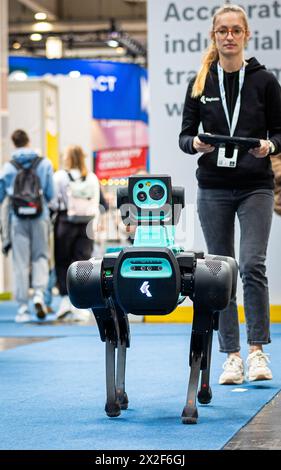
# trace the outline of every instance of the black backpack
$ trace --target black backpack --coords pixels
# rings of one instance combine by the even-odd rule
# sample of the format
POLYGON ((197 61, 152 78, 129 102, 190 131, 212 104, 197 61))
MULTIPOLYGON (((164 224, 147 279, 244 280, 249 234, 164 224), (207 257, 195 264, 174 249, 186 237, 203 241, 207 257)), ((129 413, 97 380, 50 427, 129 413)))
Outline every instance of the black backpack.
POLYGON ((37 167, 43 159, 40 157, 35 157, 29 168, 25 168, 13 159, 10 163, 18 170, 14 183, 14 190, 13 195, 11 198, 12 207, 16 215, 21 218, 36 218, 42 213, 43 207, 43 191, 41 187, 40 179, 36 172, 37 167))

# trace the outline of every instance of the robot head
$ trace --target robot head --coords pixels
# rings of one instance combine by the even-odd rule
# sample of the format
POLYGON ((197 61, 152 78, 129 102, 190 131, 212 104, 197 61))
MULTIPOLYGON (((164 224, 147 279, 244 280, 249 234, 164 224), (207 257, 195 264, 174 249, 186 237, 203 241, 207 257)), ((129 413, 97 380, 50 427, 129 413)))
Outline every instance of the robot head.
POLYGON ((171 181, 171 177, 166 175, 139 175, 129 177, 128 188, 118 188, 117 193, 117 206, 121 211, 122 220, 125 224, 144 225, 161 225, 165 224, 172 225, 176 225, 179 220, 181 210, 184 206, 184 188, 172 187, 171 181))

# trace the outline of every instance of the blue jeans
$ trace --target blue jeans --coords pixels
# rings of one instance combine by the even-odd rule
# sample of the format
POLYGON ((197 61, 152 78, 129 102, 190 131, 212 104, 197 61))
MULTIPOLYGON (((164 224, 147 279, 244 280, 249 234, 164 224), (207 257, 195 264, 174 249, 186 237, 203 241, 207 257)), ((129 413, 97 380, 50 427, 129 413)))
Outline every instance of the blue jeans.
MULTIPOLYGON (((244 306, 248 344, 254 345, 270 343, 269 323, 269 300, 265 261, 268 242, 271 226, 274 200, 272 190, 268 189, 243 190, 221 189, 204 189, 198 188, 197 207, 200 221, 209 253, 218 255, 235 257, 234 246, 234 238, 235 216, 237 214, 240 226, 240 243, 239 270, 243 286, 244 306)), ((228 353, 240 351, 239 326, 236 298, 233 298, 226 309, 220 312, 219 319, 219 337, 220 351, 228 353)))
POLYGON ((56 280, 56 275, 55 268, 51 268, 53 269, 49 270, 49 274, 48 283, 46 288, 44 292, 44 302, 46 306, 51 307, 52 302, 53 298, 52 291, 53 287, 55 287, 57 279, 56 280))
POLYGON ((47 285, 48 281, 48 220, 43 218, 31 219, 21 219, 14 216, 11 223, 12 247, 13 261, 13 274, 15 286, 15 299, 20 304, 28 304, 28 293, 30 281, 30 269, 31 271, 31 286, 36 290, 44 291, 47 285))

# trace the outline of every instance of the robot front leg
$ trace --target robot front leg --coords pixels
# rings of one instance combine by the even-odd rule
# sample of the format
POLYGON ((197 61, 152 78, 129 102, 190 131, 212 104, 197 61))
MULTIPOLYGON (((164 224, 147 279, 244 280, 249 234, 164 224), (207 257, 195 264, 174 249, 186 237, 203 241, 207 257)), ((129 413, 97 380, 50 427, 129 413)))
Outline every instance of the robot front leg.
POLYGON ((119 403, 122 411, 128 409, 128 398, 127 394, 125 390, 125 380, 126 358, 126 351, 127 345, 123 342, 119 341, 117 351, 117 363, 116 386, 116 391, 117 399, 119 403))
POLYGON ((113 304, 117 322, 118 322, 118 327, 117 329, 118 333, 117 356, 116 386, 116 395, 122 411, 128 408, 128 397, 125 390, 125 384, 126 362, 126 350, 130 345, 130 330, 128 318, 127 314, 121 309, 116 300, 115 296, 113 296, 112 299, 113 304))
POLYGON ((196 405, 196 397, 198 386, 201 364, 202 356, 200 353, 193 351, 191 354, 191 359, 190 368, 191 366, 188 388, 186 403, 182 413, 182 420, 183 424, 197 424, 198 413, 196 405))
POLYGON ((109 330, 106 331, 106 376, 107 398, 105 409, 106 412, 109 417, 116 417, 120 415, 121 410, 124 410, 128 408, 128 397, 125 390, 126 355, 126 350, 130 343, 129 323, 126 313, 122 311, 116 302, 115 298, 109 299, 111 316, 114 326, 114 330, 111 335, 109 330), (116 366, 116 354, 117 356, 117 369, 116 366))
POLYGON ((128 407, 128 397, 125 388, 126 353, 126 344, 118 341, 117 352, 117 369, 115 369, 116 351, 116 346, 109 341, 111 340, 106 340, 106 379, 107 399, 105 409, 106 412, 109 417, 116 417, 120 415, 121 410, 126 410, 128 407))
POLYGON ((212 391, 210 385, 210 376, 211 360, 212 350, 213 330, 217 331, 218 329, 219 315, 219 311, 214 311, 211 318, 211 323, 209 331, 208 345, 207 352, 206 368, 203 369, 201 375, 201 382, 200 389, 198 393, 198 399, 199 403, 203 404, 207 404, 211 402, 212 396, 212 391))
POLYGON ((126 354, 126 349, 129 345, 129 325, 126 314, 120 309, 114 298, 110 298, 109 302, 111 317, 113 321, 114 329, 111 333, 109 329, 106 332, 106 377, 107 399, 105 409, 106 412, 109 417, 116 417, 120 415, 121 410, 127 409, 128 405, 128 398, 125 389, 126 354), (117 356, 117 369, 116 366, 116 354, 117 356))
POLYGON ((105 354, 106 376, 106 401, 105 408, 106 414, 110 417, 116 417, 120 415, 121 409, 116 390, 116 350, 120 341, 120 336, 116 313, 110 304, 107 308, 99 309, 92 309, 96 319, 101 338, 105 343, 105 354))
POLYGON ((106 340, 106 403, 105 408, 106 414, 110 417, 116 417, 120 415, 121 411, 121 407, 118 399, 117 398, 115 378, 116 373, 115 372, 115 352, 116 346, 108 337, 106 340))
POLYGON ((116 366, 116 345, 112 343, 108 338, 106 341, 106 387, 107 399, 105 407, 105 411, 109 417, 116 417, 120 415, 121 410, 126 410, 128 407, 128 397, 125 388, 126 353, 126 344, 118 340, 117 351, 117 369, 116 366))
POLYGON ((197 397, 200 404, 207 404, 211 402, 212 396, 212 391, 210 385, 210 374, 211 360, 212 346, 213 332, 213 328, 210 328, 208 336, 208 343, 206 363, 206 367, 202 370, 201 375, 201 382, 197 397))
POLYGON ((201 370, 206 371, 203 379, 207 379, 209 385, 209 371, 211 350, 212 338, 212 313, 207 311, 202 311, 195 303, 190 347, 190 358, 189 363, 191 368, 186 403, 182 413, 182 420, 183 424, 197 424, 198 412, 196 402, 199 379, 201 370))

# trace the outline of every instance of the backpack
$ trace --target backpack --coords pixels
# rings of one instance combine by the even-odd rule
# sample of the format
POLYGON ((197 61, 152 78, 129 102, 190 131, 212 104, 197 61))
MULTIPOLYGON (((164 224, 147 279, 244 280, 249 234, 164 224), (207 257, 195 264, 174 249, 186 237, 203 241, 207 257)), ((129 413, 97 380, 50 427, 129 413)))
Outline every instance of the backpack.
POLYGON ((67 220, 72 223, 87 223, 95 217, 96 213, 96 209, 99 202, 100 201, 96 201, 96 195, 95 188, 96 184, 95 175, 89 173, 86 177, 82 177, 75 179, 72 176, 70 172, 67 172, 70 181, 67 190, 67 220))
POLYGON ((43 207, 43 191, 41 187, 40 179, 36 172, 36 169, 42 160, 42 157, 35 157, 29 168, 25 168, 13 159, 10 163, 18 170, 14 183, 14 191, 11 197, 11 205, 16 215, 20 218, 36 218, 42 213, 43 207))

